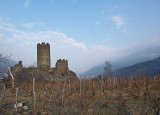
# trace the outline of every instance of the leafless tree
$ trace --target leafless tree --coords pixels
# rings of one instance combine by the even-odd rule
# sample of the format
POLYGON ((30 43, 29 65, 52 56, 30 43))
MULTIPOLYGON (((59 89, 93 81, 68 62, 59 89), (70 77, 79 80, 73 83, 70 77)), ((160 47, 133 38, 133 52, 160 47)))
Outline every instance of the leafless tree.
POLYGON ((106 77, 111 78, 112 76, 112 66, 111 61, 105 61, 104 71, 105 73, 104 72, 104 77, 106 77))
POLYGON ((12 87, 14 87, 14 77, 11 72, 9 64, 9 60, 12 55, 8 56, 5 56, 3 59, 2 54, 0 54, 0 59, 2 62, 7 64, 8 68, 8 73, 11 77, 12 78, 12 82, 11 83, 12 87))

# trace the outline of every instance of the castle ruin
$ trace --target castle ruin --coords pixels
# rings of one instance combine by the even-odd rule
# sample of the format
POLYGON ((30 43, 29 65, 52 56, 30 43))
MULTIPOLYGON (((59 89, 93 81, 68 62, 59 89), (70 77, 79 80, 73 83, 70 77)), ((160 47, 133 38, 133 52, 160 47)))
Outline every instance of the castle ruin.
POLYGON ((64 78, 72 80, 77 79, 77 77, 75 73, 73 71, 69 70, 68 64, 68 60, 62 59, 57 60, 55 67, 51 67, 50 54, 50 44, 48 43, 43 42, 40 44, 39 42, 37 45, 37 67, 33 67, 25 68, 22 66, 22 61, 21 61, 13 67, 12 66, 11 71, 13 75, 17 80, 18 81, 28 81, 32 80, 33 77, 37 79, 39 81, 49 81, 58 79, 63 80, 64 78))

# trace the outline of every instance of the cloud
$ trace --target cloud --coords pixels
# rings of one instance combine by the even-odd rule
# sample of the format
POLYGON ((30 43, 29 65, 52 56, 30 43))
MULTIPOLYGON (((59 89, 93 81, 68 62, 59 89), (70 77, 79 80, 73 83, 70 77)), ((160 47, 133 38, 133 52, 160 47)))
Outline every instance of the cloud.
POLYGON ((30 3, 29 0, 26 0, 24 4, 24 7, 28 7, 30 3))
POLYGON ((151 47, 156 45, 160 45, 160 37, 157 37, 148 41, 137 44, 138 43, 132 44, 128 44, 130 45, 123 47, 125 46, 110 47, 106 45, 103 45, 105 41, 101 44, 97 44, 89 47, 85 44, 72 38, 65 34, 61 32, 53 30, 42 30, 44 29, 39 30, 35 30, 21 29, 21 28, 18 23, 17 25, 16 25, 4 20, 0 20, 0 53, 3 53, 4 55, 8 55, 12 54, 12 59, 17 61, 22 60, 24 65, 24 66, 28 66, 33 63, 36 59, 36 49, 37 43, 46 42, 50 43, 51 49, 51 63, 52 67, 54 67, 57 60, 60 59, 68 59, 69 63, 69 68, 74 71, 78 73, 80 73, 84 72, 94 66, 103 63, 107 60, 112 60, 112 61, 127 55, 142 48, 151 47))
POLYGON ((30 22, 28 23, 21 23, 20 26, 27 28, 40 27, 42 27, 46 24, 42 22, 33 23, 35 22, 30 22))
POLYGON ((124 17, 120 16, 112 16, 111 18, 114 23, 117 27, 120 27, 126 24, 125 19, 124 17))
POLYGON ((30 28, 35 26, 35 23, 32 22, 30 23, 21 24, 21 26, 30 28))
MULTIPOLYGON (((19 25, 13 25, 8 22, 8 24, 0 21, 0 42, 1 40, 0 46, 1 52, 5 50, 7 54, 13 54, 12 58, 17 61, 22 60, 24 65, 27 66, 28 66, 34 61, 36 61, 36 47, 37 43, 46 42, 50 43, 51 45, 51 51, 52 65, 53 67, 56 61, 57 60, 61 58, 67 59, 69 60, 70 68, 71 68, 77 72, 84 71, 86 70, 81 69, 79 69, 83 67, 81 66, 85 66, 81 57, 82 55, 86 55, 87 52, 89 52, 89 50, 84 43, 79 42, 69 37, 65 34, 64 33, 52 30, 48 30, 34 31, 24 30, 25 28, 22 30, 17 26, 19 25), (76 68, 75 65, 78 65, 76 68)), ((89 66, 87 67, 86 65, 86 68, 89 68, 89 66)))
POLYGON ((121 29, 121 32, 125 33, 127 31, 127 27, 126 18, 125 18, 122 16, 112 16, 111 18, 115 25, 117 29, 121 29))
POLYGON ((79 73, 83 72, 87 70, 91 67, 103 62, 107 58, 112 57, 114 54, 116 50, 112 50, 112 48, 107 47, 99 45, 89 48, 83 43, 77 41, 73 38, 69 37, 65 34, 64 33, 52 30, 40 30, 42 31, 37 30, 33 31, 25 30, 25 27, 23 30, 19 29, 18 25, 15 25, 8 22, 7 21, 8 25, 7 24, 3 22, 5 24, 0 24, 0 28, 2 26, 0 33, 0 38, 1 42, 0 45, 0 49, 6 52, 7 54, 5 55, 12 54, 13 54, 12 58, 17 61, 22 60, 25 66, 29 66, 32 62, 36 61, 36 47, 37 43, 46 42, 50 43, 51 47, 51 61, 53 68, 57 59, 68 59, 69 61, 69 68, 78 73, 79 73))
POLYGON ((8 21, 8 20, 0 18, 0 30, 5 31, 15 32, 19 32, 19 30, 15 29, 16 25, 12 24, 9 22, 8 21))

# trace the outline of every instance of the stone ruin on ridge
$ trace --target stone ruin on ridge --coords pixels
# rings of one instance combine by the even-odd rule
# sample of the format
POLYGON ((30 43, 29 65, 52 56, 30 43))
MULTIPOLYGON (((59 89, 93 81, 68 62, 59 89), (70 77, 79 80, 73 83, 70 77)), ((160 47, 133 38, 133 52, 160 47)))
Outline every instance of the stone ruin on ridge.
POLYGON ((25 68, 22 66, 22 61, 19 61, 19 63, 12 67, 11 70, 11 71, 17 82, 28 82, 32 81, 32 78, 35 78, 37 82, 38 81, 52 81, 58 79, 63 80, 64 78, 68 79, 73 80, 77 79, 77 77, 75 73, 73 71, 69 70, 68 64, 68 60, 61 59, 57 60, 55 67, 51 67, 50 56, 50 44, 48 43, 45 44, 43 41, 40 45, 40 43, 37 44, 37 67, 33 67, 25 68))

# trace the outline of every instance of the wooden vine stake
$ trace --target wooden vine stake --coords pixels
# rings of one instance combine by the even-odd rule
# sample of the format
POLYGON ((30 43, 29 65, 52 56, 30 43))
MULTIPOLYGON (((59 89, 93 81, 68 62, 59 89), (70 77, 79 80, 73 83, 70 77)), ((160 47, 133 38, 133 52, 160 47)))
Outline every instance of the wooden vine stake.
POLYGON ((71 87, 70 80, 69 81, 69 91, 71 91, 71 87))
POLYGON ((33 78, 33 94, 34 96, 35 88, 35 78, 33 78))
POLYGON ((16 89, 16 113, 17 115, 18 106, 17 106, 18 94, 18 86, 16 89))
POLYGON ((35 92, 33 93, 34 97, 34 115, 36 115, 36 93, 35 92))

